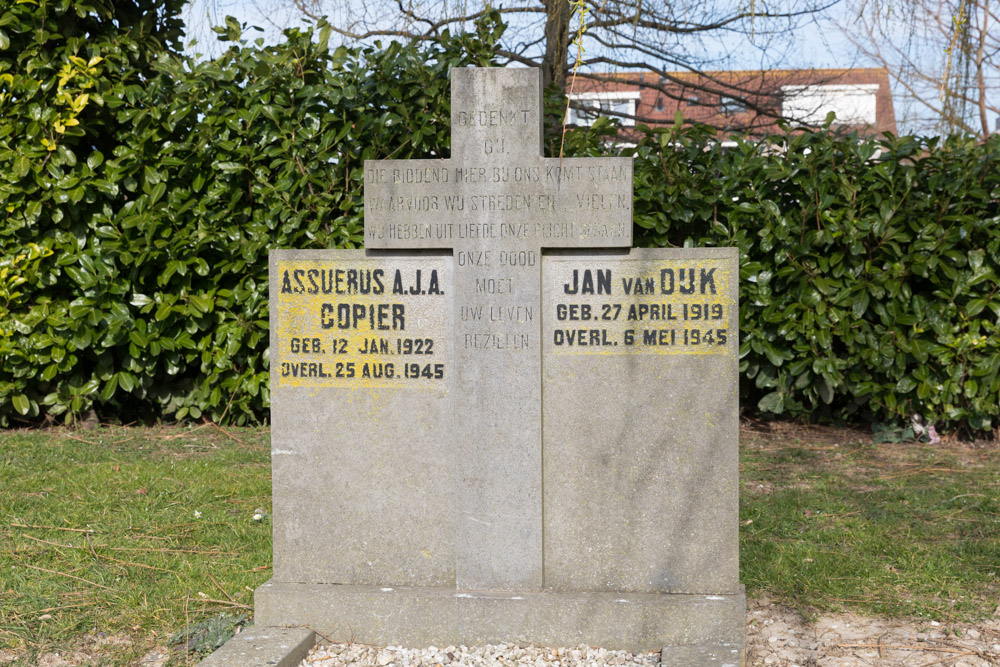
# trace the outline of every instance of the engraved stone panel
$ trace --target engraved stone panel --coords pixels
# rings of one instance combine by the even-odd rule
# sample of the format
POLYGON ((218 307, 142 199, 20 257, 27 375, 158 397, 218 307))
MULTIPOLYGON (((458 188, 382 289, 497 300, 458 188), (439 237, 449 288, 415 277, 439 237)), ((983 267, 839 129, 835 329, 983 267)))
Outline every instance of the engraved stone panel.
POLYGON ((627 247, 631 245, 632 164, 627 158, 579 158, 562 160, 541 157, 541 89, 536 69, 456 69, 452 71, 452 158, 435 160, 382 160, 365 162, 365 247, 452 249, 455 261, 455 343, 456 373, 455 420, 451 427, 457 451, 456 579, 460 590, 538 590, 542 588, 541 409, 540 271, 543 247, 627 247))
POLYGON ((545 258, 543 276, 544 495, 545 587, 558 590, 637 591, 673 593, 738 592, 738 306, 736 249, 725 249, 635 250, 625 257, 591 256, 553 256, 545 258))
POLYGON ((273 251, 270 259, 272 411, 272 480, 274 503, 274 577, 284 581, 348 584, 454 585, 454 520, 452 490, 451 388, 454 369, 451 296, 447 291, 452 282, 451 257, 368 258, 363 251, 273 251))

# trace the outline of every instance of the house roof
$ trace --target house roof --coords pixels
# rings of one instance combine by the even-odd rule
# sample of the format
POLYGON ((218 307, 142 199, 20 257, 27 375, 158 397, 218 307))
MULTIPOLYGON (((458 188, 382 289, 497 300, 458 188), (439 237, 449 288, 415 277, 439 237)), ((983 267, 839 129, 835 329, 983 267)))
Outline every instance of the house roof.
MULTIPOLYGON (((861 91, 875 96, 875 123, 847 119, 849 122, 835 122, 836 126, 860 131, 865 134, 876 134, 887 131, 896 133, 896 126, 888 75, 884 68, 850 68, 846 69, 800 69, 685 72, 667 72, 660 75, 648 72, 584 73, 566 87, 574 94, 611 93, 638 93, 635 114, 639 122, 655 125, 672 123, 678 108, 687 121, 706 123, 720 128, 761 134, 780 131, 776 121, 782 114, 782 102, 792 96, 823 90, 830 94, 861 91)), ((817 121, 809 121, 817 125, 822 122, 824 111, 817 121)))

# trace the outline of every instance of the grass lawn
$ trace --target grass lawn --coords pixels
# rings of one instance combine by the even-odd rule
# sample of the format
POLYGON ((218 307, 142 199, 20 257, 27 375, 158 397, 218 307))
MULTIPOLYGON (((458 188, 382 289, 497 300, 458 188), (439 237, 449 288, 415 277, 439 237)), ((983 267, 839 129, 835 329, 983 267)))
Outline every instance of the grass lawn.
POLYGON ((809 617, 813 612, 842 609, 895 617, 925 617, 943 622, 989 618, 1000 601, 1000 449, 996 443, 975 447, 963 443, 925 444, 873 444, 869 433, 778 424, 769 433, 747 428, 741 432, 741 579, 751 595, 762 589, 809 617))
MULTIPOLYGON (((104 654, 101 664, 131 665, 183 627, 225 612, 233 616, 252 613, 252 590, 270 577, 271 548, 269 432, 265 429, 219 429, 211 425, 193 428, 8 431, 0 435, 0 648, 24 653, 21 664, 35 665, 43 652, 104 654), (260 523, 252 519, 257 509, 263 510, 260 523)), ((186 664, 183 647, 173 664, 186 664)))
MULTIPOLYGON (((226 625, 251 612, 252 590, 270 577, 270 477, 267 429, 227 429, 207 425, 190 428, 0 431, 0 664, 35 665, 44 653, 57 652, 79 664, 132 665, 151 651, 167 648, 171 635, 188 626, 226 625)), ((924 616, 948 622, 990 616, 1000 597, 1000 448, 956 445, 871 444, 871 438, 860 432, 785 426, 748 428, 741 434, 741 577, 751 595, 763 591, 809 615, 821 610, 840 609, 895 616, 924 616)), ((195 663, 196 655, 175 644, 170 664, 195 663)), ((191 642, 194 650, 212 643, 203 637, 191 642)))

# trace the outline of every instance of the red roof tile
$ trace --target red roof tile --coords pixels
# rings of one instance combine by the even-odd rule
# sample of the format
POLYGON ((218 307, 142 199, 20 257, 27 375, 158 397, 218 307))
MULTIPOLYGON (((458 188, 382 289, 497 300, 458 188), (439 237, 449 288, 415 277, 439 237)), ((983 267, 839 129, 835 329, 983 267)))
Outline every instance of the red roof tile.
POLYGON ((748 71, 670 72, 661 77, 648 72, 598 73, 581 74, 571 85, 573 94, 596 92, 640 92, 636 110, 637 120, 653 126, 671 124, 679 108, 687 121, 706 123, 722 129, 737 131, 747 130, 756 135, 780 131, 776 122, 781 113, 782 88, 786 86, 808 86, 877 85, 874 124, 854 125, 834 124, 856 130, 864 134, 876 134, 888 131, 895 133, 896 127, 888 74, 884 68, 860 69, 799 69, 748 71), (721 98, 726 97, 743 102, 744 110, 727 112, 720 107, 721 98))

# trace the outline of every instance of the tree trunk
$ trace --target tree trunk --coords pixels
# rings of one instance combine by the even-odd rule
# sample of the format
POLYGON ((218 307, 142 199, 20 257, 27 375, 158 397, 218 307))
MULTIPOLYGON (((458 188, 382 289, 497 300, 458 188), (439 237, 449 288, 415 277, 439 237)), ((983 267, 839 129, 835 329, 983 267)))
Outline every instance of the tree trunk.
MULTIPOLYGON (((987 90, 983 72, 984 64, 984 50, 987 34, 987 22, 990 15, 989 8, 989 0, 985 0, 982 10, 982 22, 979 35, 980 37, 976 59, 977 84, 978 88, 978 107, 982 132, 982 137, 985 141, 990 135, 990 129, 986 106, 986 100, 987 90)), ((978 13, 978 6, 975 11, 978 13)))
POLYGON ((566 86, 567 70, 567 57, 570 41, 569 37, 570 11, 569 0, 543 0, 546 11, 545 40, 545 53, 542 64, 543 74, 543 85, 556 84, 560 90, 564 91, 566 86))

